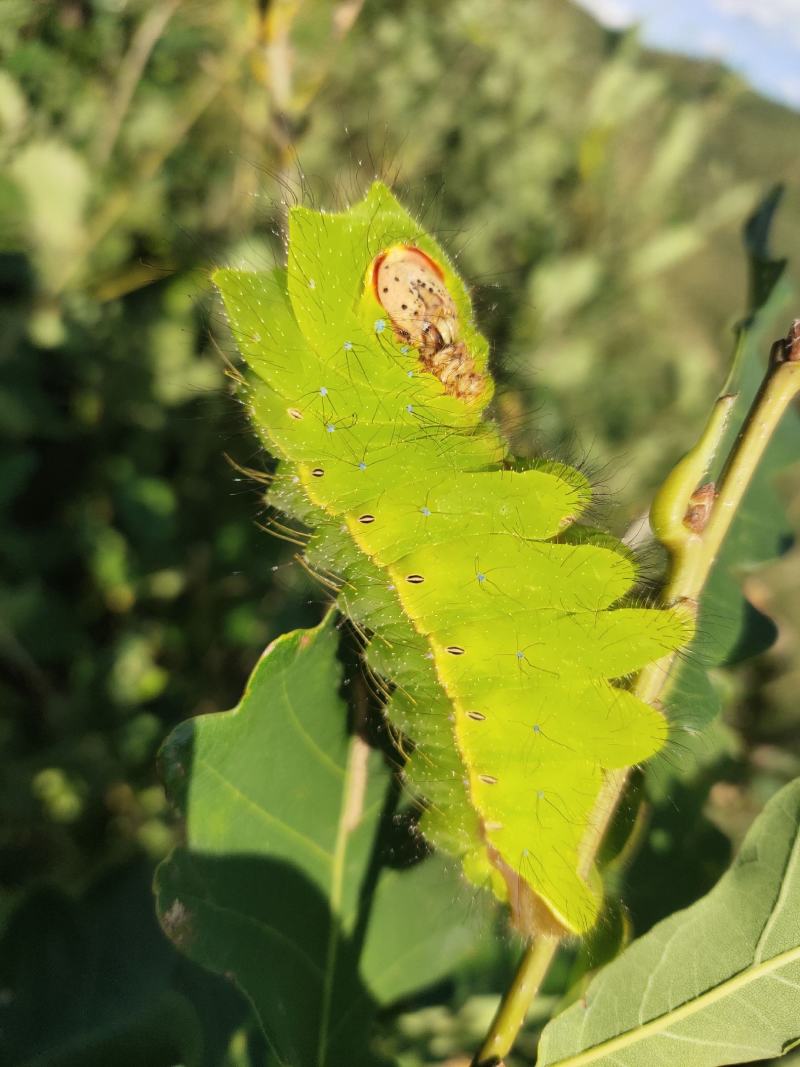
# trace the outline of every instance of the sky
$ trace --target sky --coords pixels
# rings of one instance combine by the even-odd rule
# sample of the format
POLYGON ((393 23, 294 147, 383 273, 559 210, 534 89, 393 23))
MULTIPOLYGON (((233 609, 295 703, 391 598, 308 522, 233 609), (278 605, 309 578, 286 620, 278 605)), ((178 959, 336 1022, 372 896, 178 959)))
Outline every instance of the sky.
POLYGON ((639 23, 643 40, 656 47, 687 54, 719 59, 743 75, 759 90, 783 103, 800 109, 800 0, 576 0, 607 26, 620 29, 639 23))

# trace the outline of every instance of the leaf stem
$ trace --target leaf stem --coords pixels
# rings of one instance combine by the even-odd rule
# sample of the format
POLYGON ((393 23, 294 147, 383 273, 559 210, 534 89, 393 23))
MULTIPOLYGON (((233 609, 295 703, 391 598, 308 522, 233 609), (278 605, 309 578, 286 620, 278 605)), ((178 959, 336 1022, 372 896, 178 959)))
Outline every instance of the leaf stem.
POLYGON ((511 985, 502 998, 488 1035, 473 1063, 473 1067, 487 1067, 498 1064, 507 1053, 524 1022, 531 1003, 542 984, 560 944, 558 939, 540 937, 528 945, 511 985))
MULTIPOLYGON (((773 345, 767 372, 727 459, 707 514, 701 520, 690 521, 693 499, 718 450, 737 397, 727 391, 720 396, 696 445, 676 466, 660 490, 653 505, 653 526, 670 553, 670 568, 662 596, 665 606, 681 605, 696 614, 698 600, 753 475, 780 420, 800 390, 800 320, 795 320, 787 337, 773 345)), ((526 950, 514 980, 502 1000, 485 1041, 474 1062, 474 1067, 500 1064, 512 1046, 561 942, 541 937, 526 950)), ((626 786, 629 771, 621 768, 607 773, 579 856, 579 873, 587 878, 626 786)), ((674 653, 640 671, 632 691, 645 702, 654 703, 663 697, 678 655, 674 653)))
POLYGON ((343 791, 331 868, 330 885, 330 910, 328 940, 325 963, 321 1003, 317 1061, 321 1066, 328 1062, 328 1044, 337 960, 342 938, 339 922, 344 891, 347 851, 362 814, 367 771, 367 762, 370 748, 360 736, 354 734, 349 743, 343 791))

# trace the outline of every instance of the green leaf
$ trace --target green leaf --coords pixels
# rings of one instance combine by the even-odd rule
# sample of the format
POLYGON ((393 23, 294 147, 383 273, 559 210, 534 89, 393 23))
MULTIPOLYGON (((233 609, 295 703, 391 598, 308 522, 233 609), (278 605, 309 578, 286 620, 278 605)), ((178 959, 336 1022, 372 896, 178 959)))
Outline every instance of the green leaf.
POLYGON ((378 1007, 447 976, 477 941, 475 926, 468 922, 469 895, 440 860, 430 860, 404 871, 380 871, 382 815, 393 811, 395 795, 381 756, 347 733, 347 706, 338 695, 343 673, 336 658, 337 636, 331 615, 317 629, 286 634, 271 645, 255 669, 239 706, 230 712, 199 717, 180 726, 165 744, 163 758, 168 787, 186 815, 187 842, 160 867, 157 877, 159 914, 166 933, 193 959, 232 978, 250 998, 277 1060, 295 1067, 378 1062, 370 1050, 370 1023, 378 1007))
POLYGON ((774 257, 770 250, 770 235, 774 217, 783 195, 784 190, 782 185, 776 184, 769 191, 746 222, 743 234, 744 243, 749 259, 749 289, 748 320, 767 305, 786 268, 787 259, 774 257))
POLYGON ((591 983, 584 999, 549 1024, 542 1035, 538 1067, 576 1067, 586 1064, 607 1064, 614 1067, 657 1067, 662 1064, 701 1067, 747 1062, 780 1055, 800 1036, 800 915, 796 906, 800 893, 800 783, 798 779, 776 795, 753 825, 732 868, 706 897, 690 908, 673 915, 637 941, 591 983))
POLYGON ((4 992, 0 1015, 0 1063, 30 1067, 142 1067, 173 1067, 179 1061, 187 1067, 218 1067, 233 1030, 244 1020, 248 1006, 221 980, 196 968, 177 954, 160 933, 151 908, 149 864, 139 862, 102 878, 83 899, 76 901, 53 889, 41 890, 22 903, 12 917, 0 949, 0 987, 4 992))

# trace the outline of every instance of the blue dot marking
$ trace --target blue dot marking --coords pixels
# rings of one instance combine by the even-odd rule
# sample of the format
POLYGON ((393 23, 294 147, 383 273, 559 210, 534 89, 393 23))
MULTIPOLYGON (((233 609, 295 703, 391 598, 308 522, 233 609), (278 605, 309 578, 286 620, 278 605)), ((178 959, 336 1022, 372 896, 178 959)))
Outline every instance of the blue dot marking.
POLYGON ((542 790, 537 790, 536 795, 538 800, 539 799, 543 799, 544 797, 544 791, 542 790))
POLYGON ((384 319, 376 319, 374 326, 375 332, 378 334, 382 333, 386 327, 386 323, 384 319))
POLYGON ((328 395, 328 391, 327 387, 322 386, 319 390, 319 392, 322 397, 326 397, 328 395))
POLYGON ((409 404, 407 405, 406 406, 406 411, 409 413, 413 413, 414 411, 413 405, 409 404))
POLYGON ((326 432, 331 433, 335 432, 335 427, 333 424, 329 423, 326 427, 326 432))
POLYGON ((409 378, 413 378, 414 376, 414 372, 412 371, 408 371, 407 373, 407 377, 409 378))
POLYGON ((350 341, 345 341, 343 347, 345 351, 349 351, 353 349, 353 343, 350 341))
POLYGON ((362 471, 364 471, 368 468, 365 462, 361 461, 358 465, 358 469, 362 471))
POLYGON ((484 573, 480 572, 476 575, 476 578, 479 583, 483 583, 486 579, 486 575, 484 573))
POLYGON ((524 651, 522 650, 517 650, 516 655, 516 659, 520 660, 524 659, 525 655, 524 651))
MULTIPOLYGON (((404 345, 400 347, 400 352, 403 354, 407 354, 409 350, 409 346, 405 345, 404 345)), ((409 374, 411 373, 410 371, 409 374)))
POLYGON ((431 515, 431 511, 426 505, 420 508, 421 513, 424 517, 428 517, 431 515))
POLYGON ((538 735, 539 734, 541 733, 541 728, 539 724, 534 724, 532 728, 534 733, 538 735))

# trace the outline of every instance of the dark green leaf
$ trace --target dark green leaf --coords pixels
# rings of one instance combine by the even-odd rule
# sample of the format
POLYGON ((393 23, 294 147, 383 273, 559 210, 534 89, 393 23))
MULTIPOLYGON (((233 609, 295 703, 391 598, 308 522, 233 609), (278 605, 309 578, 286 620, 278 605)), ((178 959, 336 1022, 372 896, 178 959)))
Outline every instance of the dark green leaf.
POLYGON ((74 901, 53 889, 33 895, 16 910, 0 949, 0 1063, 37 1067, 142 1067, 171 1067, 179 1061, 187 1067, 218 1067, 233 1031, 246 1017, 247 1006, 226 984, 194 967, 174 952, 159 930, 150 906, 148 865, 140 863, 101 880, 84 900, 74 901), (213 1003, 214 1012, 202 1011, 213 1003))
POLYGON ((457 875, 435 857, 404 871, 378 869, 382 809, 391 810, 390 776, 379 755, 347 731, 347 707, 337 693, 341 678, 331 617, 314 631, 297 631, 277 639, 257 665, 240 705, 231 712, 201 717, 179 726, 164 749, 165 775, 187 818, 187 844, 159 868, 157 887, 162 925, 174 942, 192 958, 236 981, 250 998, 278 1061, 296 1067, 378 1062, 370 1049, 370 1024, 376 1008, 443 978, 459 963, 476 939, 474 925, 466 922, 471 902, 457 875))

